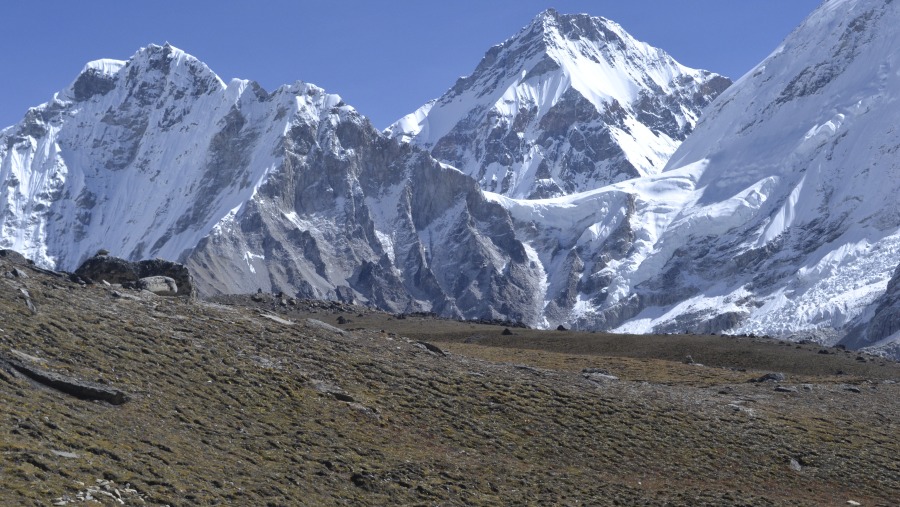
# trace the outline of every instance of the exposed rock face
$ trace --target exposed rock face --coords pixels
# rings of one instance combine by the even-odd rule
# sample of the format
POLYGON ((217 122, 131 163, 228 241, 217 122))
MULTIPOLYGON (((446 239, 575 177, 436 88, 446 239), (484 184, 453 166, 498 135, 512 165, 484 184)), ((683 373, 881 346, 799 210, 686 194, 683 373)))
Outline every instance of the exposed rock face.
POLYGON ((245 206, 221 222, 209 237, 203 239, 187 261, 202 287, 209 291, 287 292, 300 297, 363 301, 396 312, 432 311, 445 315, 473 318, 501 318, 535 323, 540 320, 539 273, 531 263, 522 244, 516 240, 509 215, 501 206, 485 200, 472 180, 454 169, 443 167, 423 152, 382 136, 352 109, 321 110, 321 116, 293 126, 283 144, 284 164, 245 206), (318 144, 307 144, 307 139, 318 139, 318 144))
POLYGON ((33 264, 33 262, 28 259, 20 253, 13 250, 7 249, 0 249, 0 257, 5 259, 16 265, 24 265, 33 264))
POLYGON ((137 272, 135 264, 127 260, 106 255, 97 255, 87 260, 75 270, 75 274, 86 279, 99 282, 103 281, 113 284, 120 284, 137 281, 140 277, 137 272))
POLYGON ((402 119, 387 129, 392 135, 430 150, 436 158, 455 166, 475 178, 483 189, 517 198, 544 198, 580 192, 631 178, 658 173, 681 141, 693 130, 702 109, 731 84, 731 80, 706 71, 690 69, 678 64, 665 52, 635 40, 618 25, 606 19, 584 15, 563 15, 551 9, 538 16, 530 25, 504 43, 491 48, 471 75, 460 79, 446 94, 402 119))

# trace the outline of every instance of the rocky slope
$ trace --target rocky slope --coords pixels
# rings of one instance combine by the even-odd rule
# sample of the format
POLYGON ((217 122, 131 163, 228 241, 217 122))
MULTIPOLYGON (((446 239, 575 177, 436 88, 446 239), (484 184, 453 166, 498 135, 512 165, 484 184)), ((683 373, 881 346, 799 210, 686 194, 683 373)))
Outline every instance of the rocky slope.
POLYGON ((260 294, 222 298, 216 303, 168 297, 98 283, 84 286, 42 271, 5 252, 0 253, 0 492, 1 505, 492 505, 561 504, 704 506, 763 505, 892 505, 898 490, 899 365, 863 354, 769 341, 707 336, 624 336, 515 329, 438 320, 412 315, 402 319, 357 306, 260 294), (76 396, 37 380, 51 378, 92 388, 76 396), (782 382, 747 382, 773 372, 785 374, 782 382), (119 393, 104 401, 96 393, 119 393))
POLYGON ((637 41, 614 22, 600 17, 561 14, 551 9, 537 16, 531 24, 505 42, 490 49, 471 75, 460 79, 443 95, 389 127, 390 134, 429 150, 435 158, 452 165, 475 178, 483 189, 516 198, 537 198, 571 194, 631 178, 659 173, 680 142, 693 130, 703 108, 731 84, 730 80, 710 72, 683 67, 662 50, 637 41))

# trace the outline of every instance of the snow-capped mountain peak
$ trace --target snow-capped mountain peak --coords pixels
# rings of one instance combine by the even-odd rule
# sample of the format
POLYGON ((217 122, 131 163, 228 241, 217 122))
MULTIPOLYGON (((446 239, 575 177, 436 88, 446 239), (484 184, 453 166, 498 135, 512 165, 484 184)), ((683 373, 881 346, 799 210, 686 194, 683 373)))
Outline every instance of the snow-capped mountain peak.
POLYGON ((503 208, 486 200, 474 181, 419 150, 382 135, 340 97, 301 81, 268 93, 252 81, 233 80, 226 84, 201 62, 170 45, 144 47, 126 62, 103 60, 89 63, 71 85, 45 104, 31 109, 22 122, 0 133, 0 247, 16 249, 46 267, 71 270, 102 248, 128 259, 159 257, 187 262, 202 293, 272 291, 307 297, 353 300, 396 311, 426 310, 459 317, 513 318, 533 323, 540 321, 536 268, 512 230, 511 220, 503 208))
POLYGON ((475 177, 484 189, 515 197, 544 197, 582 191, 630 178, 659 172, 673 151, 696 124, 701 109, 730 83, 726 78, 680 65, 664 52, 632 38, 621 26, 604 18, 561 14, 552 9, 543 12, 515 36, 489 50, 471 75, 459 79, 447 93, 393 124, 388 130, 391 135, 430 150, 433 155, 475 177))
POLYGON ((508 208, 539 256, 548 276, 545 314, 549 320, 589 328, 610 328, 624 332, 717 332, 792 335, 831 344, 843 338, 849 346, 898 347, 900 220, 896 196, 900 191, 900 139, 896 125, 900 84, 900 3, 880 0, 833 0, 824 3, 764 61, 709 105, 692 135, 677 149, 663 172, 579 194, 542 201, 514 200, 489 196, 508 208))

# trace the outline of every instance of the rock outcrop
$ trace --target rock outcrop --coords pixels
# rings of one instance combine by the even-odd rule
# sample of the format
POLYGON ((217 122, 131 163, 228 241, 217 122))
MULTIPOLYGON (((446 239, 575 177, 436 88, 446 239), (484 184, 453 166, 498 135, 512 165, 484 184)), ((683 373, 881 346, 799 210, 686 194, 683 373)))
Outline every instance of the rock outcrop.
POLYGON ((86 281, 97 282, 106 282, 150 291, 162 295, 182 295, 195 298, 196 294, 192 275, 185 265, 160 259, 146 260, 135 262, 104 254, 98 254, 88 259, 75 270, 74 274, 86 281))

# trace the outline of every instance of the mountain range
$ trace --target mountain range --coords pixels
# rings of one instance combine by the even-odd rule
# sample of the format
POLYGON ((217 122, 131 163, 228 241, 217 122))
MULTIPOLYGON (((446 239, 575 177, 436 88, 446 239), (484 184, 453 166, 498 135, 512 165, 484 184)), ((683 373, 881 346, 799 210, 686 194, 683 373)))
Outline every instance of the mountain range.
POLYGON ((18 250, 46 267, 71 270, 102 247, 126 259, 161 257, 188 263, 202 295, 264 291, 369 304, 395 312, 428 311, 451 317, 515 320, 534 326, 648 332, 771 334, 898 353, 900 212, 897 205, 900 136, 895 132, 900 6, 879 0, 828 0, 764 61, 735 83, 713 73, 682 67, 664 52, 637 41, 608 19, 546 11, 511 39, 489 50, 471 75, 461 79, 445 94, 381 132, 337 96, 302 81, 268 92, 250 80, 224 82, 203 63, 171 45, 143 47, 128 62, 104 60, 89 63, 71 85, 0 133, 0 246, 18 250))

